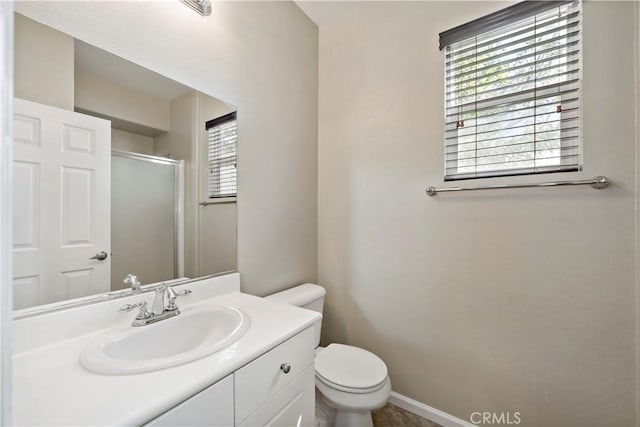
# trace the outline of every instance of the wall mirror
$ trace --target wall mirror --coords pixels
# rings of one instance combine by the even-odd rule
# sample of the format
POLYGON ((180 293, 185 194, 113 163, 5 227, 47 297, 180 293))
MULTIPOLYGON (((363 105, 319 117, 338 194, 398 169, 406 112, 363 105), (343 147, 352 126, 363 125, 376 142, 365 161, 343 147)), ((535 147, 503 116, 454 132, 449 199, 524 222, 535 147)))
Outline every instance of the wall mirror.
POLYGON ((93 296, 126 294, 125 275, 134 274, 143 285, 186 278, 236 271, 236 108, 228 103, 197 91, 24 16, 15 14, 14 67, 13 260, 13 305, 22 314, 39 311, 42 306, 58 308, 66 301, 93 296))

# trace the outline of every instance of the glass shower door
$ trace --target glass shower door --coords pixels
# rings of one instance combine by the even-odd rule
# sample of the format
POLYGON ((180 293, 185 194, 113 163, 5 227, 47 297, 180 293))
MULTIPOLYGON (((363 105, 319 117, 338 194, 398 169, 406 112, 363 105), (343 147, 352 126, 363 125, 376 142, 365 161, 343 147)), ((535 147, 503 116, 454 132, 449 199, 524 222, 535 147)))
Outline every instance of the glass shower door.
POLYGON ((143 284, 158 282, 178 278, 178 214, 180 162, 169 159, 132 153, 113 151, 112 156, 111 216, 112 220, 112 290, 122 289, 126 287, 121 281, 128 273, 135 274, 143 284))

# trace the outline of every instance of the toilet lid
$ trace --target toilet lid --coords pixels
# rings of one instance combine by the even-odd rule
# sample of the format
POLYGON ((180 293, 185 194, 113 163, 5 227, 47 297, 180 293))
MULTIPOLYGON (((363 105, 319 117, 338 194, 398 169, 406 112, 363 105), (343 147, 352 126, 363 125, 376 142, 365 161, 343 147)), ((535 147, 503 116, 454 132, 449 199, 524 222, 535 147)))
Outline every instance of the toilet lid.
POLYGON ((386 380, 387 376, 387 368, 384 362, 376 355, 366 350, 356 347, 339 344, 331 344, 322 351, 318 353, 315 359, 315 372, 323 379, 338 386, 355 389, 366 389, 378 386, 386 380))

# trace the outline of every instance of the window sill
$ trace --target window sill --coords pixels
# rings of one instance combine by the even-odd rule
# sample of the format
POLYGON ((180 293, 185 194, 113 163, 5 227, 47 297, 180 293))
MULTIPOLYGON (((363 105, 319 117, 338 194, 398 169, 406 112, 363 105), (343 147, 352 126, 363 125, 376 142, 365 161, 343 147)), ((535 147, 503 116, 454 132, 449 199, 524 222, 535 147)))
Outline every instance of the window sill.
POLYGON ((226 197, 222 198, 212 198, 205 201, 199 203, 200 206, 204 206, 205 207, 209 205, 223 204, 232 203, 236 203, 237 197, 226 197))

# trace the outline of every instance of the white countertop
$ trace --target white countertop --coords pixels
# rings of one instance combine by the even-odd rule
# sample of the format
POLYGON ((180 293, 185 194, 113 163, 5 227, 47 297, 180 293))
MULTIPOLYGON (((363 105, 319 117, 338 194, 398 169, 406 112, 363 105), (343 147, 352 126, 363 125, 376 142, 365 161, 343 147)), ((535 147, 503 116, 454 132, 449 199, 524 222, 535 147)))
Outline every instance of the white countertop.
MULTIPOLYGON (((247 314, 251 323, 249 330, 234 344, 219 352, 198 360, 180 366, 152 372, 132 375, 101 375, 87 371, 80 365, 79 355, 90 340, 105 330, 103 329, 21 352, 13 356, 13 410, 15 425, 21 426, 26 425, 139 425, 145 423, 233 372, 257 357, 321 319, 320 314, 237 292, 232 292, 180 307, 183 312, 204 304, 219 304, 237 307, 247 314)), ((128 313, 112 327, 121 327, 132 320, 134 313, 128 313)))

